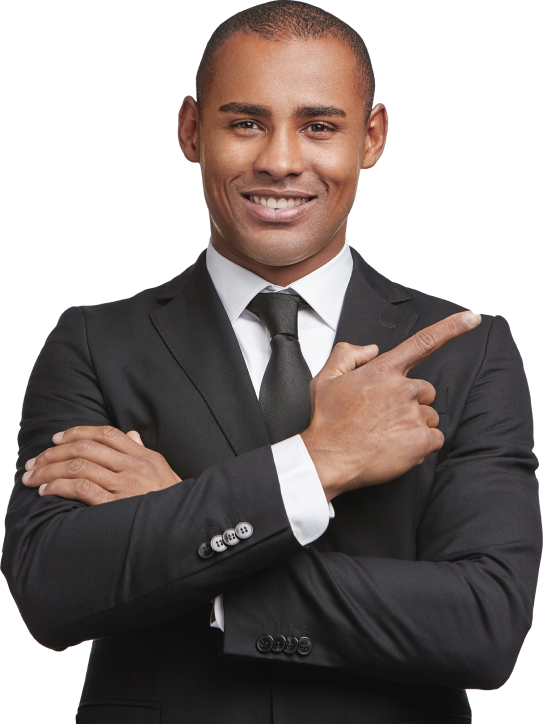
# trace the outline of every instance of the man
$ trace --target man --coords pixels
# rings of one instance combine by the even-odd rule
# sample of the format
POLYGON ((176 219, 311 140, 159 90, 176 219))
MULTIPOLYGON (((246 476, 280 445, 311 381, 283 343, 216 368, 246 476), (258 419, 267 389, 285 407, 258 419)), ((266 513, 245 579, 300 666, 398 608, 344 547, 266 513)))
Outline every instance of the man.
POLYGON ((209 42, 198 73, 198 102, 186 98, 180 113, 179 139, 187 159, 200 163, 211 223, 211 245, 194 266, 161 288, 102 307, 68 310, 48 340, 31 376, 23 414, 19 473, 8 516, 3 567, 27 625, 40 642, 56 650, 95 638, 78 722, 291 721, 452 722, 470 719, 464 687, 494 688, 507 679, 530 624, 540 547, 528 395, 521 364, 504 319, 481 318, 451 304, 390 283, 345 246, 346 220, 355 196, 359 170, 376 164, 386 139, 386 111, 381 104, 372 109, 373 77, 365 48, 356 33, 332 16, 302 3, 276 2, 243 12, 221 25, 209 42))

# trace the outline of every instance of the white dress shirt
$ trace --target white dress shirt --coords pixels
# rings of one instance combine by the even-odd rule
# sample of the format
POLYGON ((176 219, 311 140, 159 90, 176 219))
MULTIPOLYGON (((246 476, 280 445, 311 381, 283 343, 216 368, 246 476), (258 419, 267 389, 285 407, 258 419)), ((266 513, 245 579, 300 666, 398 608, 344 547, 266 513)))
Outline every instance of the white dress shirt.
MULTIPOLYGON (((276 292, 295 293, 301 296, 311 307, 298 310, 298 334, 302 352, 313 377, 321 370, 332 350, 345 294, 352 273, 353 261, 347 242, 341 252, 326 264, 285 288, 273 285, 246 269, 230 261, 218 253, 210 243, 207 250, 206 262, 208 271, 234 330, 257 396, 271 355, 270 335, 264 323, 245 308, 259 292, 276 292)), ((313 462, 300 436, 296 435, 271 446, 286 512, 294 534, 302 545, 307 545, 322 535, 328 526, 329 518, 334 516, 333 508, 327 501, 313 462)), ((222 595, 215 600, 212 626, 224 630, 224 616, 222 595)))

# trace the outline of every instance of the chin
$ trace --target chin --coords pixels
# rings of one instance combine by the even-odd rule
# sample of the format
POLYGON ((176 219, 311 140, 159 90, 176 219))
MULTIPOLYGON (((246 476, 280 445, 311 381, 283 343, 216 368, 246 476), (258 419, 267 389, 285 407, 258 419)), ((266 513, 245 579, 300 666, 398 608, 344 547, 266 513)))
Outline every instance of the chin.
MULTIPOLYGON (((289 266, 300 262, 320 251, 320 248, 316 248, 315 240, 309 241, 307 236, 303 239, 291 238, 283 234, 273 234, 263 239, 256 239, 253 237, 248 243, 244 244, 244 255, 257 262, 269 266, 289 266)), ((326 247, 325 243, 322 248, 326 247)))

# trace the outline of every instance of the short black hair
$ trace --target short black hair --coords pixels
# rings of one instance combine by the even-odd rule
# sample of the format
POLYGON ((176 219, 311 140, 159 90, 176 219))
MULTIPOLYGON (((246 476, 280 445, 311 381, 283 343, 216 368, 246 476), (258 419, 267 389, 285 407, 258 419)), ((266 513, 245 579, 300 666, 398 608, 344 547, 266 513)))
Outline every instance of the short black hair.
POLYGON ((292 39, 307 40, 318 39, 331 36, 343 41, 352 51, 357 62, 361 95, 364 100, 367 120, 372 108, 375 89, 375 81, 371 61, 365 43, 357 32, 343 21, 322 9, 307 3, 294 0, 276 0, 251 7, 236 14, 226 20, 215 30, 207 44, 198 69, 196 79, 197 100, 201 109, 203 98, 213 76, 215 59, 218 50, 228 39, 236 33, 256 34, 267 40, 288 40, 292 39))

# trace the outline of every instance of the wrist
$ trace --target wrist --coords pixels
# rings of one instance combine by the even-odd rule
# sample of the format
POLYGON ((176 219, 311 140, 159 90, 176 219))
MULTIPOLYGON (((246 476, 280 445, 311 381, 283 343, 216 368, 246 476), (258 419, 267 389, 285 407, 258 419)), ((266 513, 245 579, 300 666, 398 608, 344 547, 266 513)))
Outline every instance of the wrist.
POLYGON ((342 486, 338 479, 338 465, 333 461, 337 458, 333 451, 322 445, 322 443, 309 429, 300 434, 315 467, 327 501, 329 502, 342 492, 342 486))

